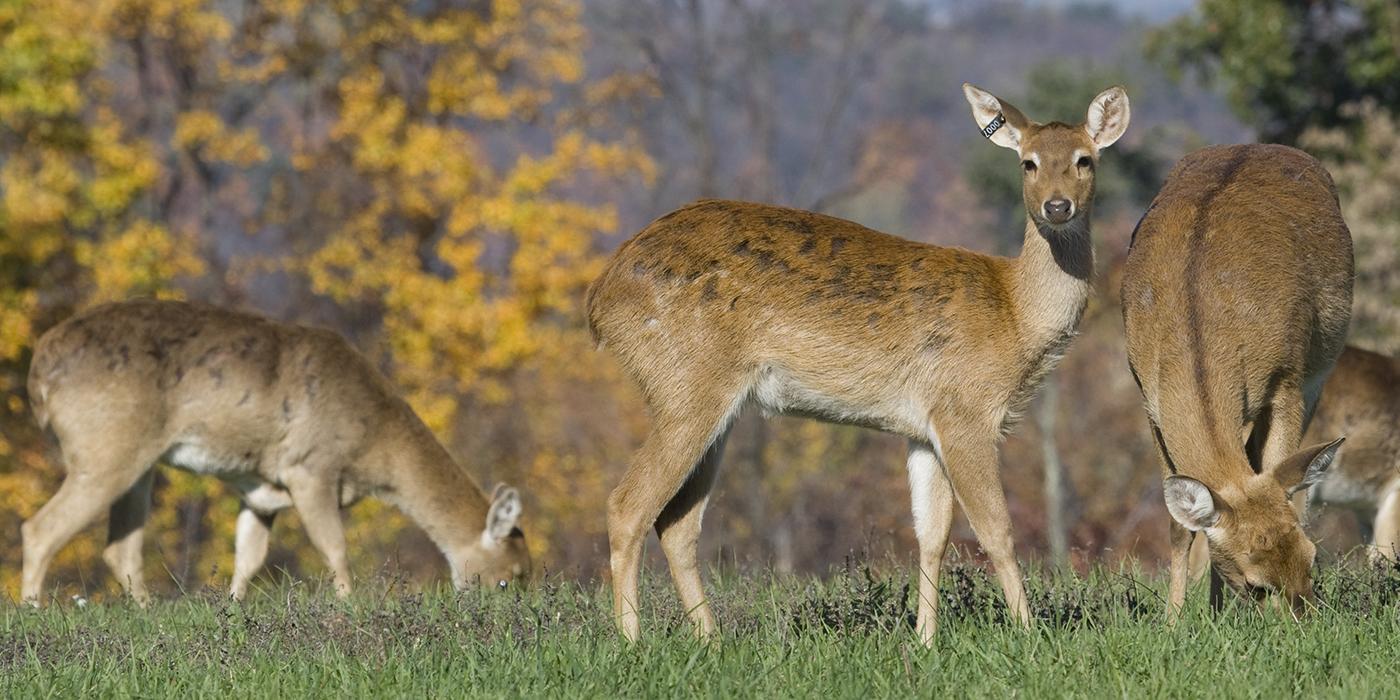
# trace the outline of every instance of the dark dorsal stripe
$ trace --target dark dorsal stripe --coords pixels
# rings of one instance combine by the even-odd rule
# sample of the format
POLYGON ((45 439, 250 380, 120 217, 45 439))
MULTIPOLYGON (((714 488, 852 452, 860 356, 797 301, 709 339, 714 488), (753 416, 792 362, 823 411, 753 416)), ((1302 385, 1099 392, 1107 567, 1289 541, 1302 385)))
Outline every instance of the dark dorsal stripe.
POLYGON ((1218 440, 1215 408, 1211 401, 1206 370, 1206 350, 1202 327, 1201 308, 1202 304, 1199 284, 1202 274, 1204 248, 1207 232, 1210 207, 1219 194, 1234 181, 1248 157, 1250 150, 1241 147, 1236 149, 1236 154, 1222 168, 1214 186, 1206 191, 1196 204, 1196 211, 1189 239, 1185 270, 1187 329, 1187 341, 1192 357, 1197 393, 1203 409, 1206 427, 1212 439, 1218 440))

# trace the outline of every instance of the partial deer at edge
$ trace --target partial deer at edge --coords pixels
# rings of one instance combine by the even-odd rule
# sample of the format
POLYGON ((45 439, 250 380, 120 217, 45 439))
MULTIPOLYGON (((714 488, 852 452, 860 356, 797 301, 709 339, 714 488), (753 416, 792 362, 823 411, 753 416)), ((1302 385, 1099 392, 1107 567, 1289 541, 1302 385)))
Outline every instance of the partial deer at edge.
POLYGON ((869 427, 901 435, 911 441, 907 462, 920 555, 918 633, 927 644, 935 633, 938 577, 952 522, 955 495, 996 569, 1009 609, 1023 625, 1030 621, 999 473, 997 445, 1073 337, 1088 296, 1093 265, 1090 216, 1099 151, 1117 141, 1129 124, 1129 100, 1121 88, 1109 88, 1091 101, 1085 124, 1033 123, 1009 103, 970 85, 963 86, 977 126, 993 143, 1018 153, 1027 219, 1021 256, 1011 259, 908 241, 829 216, 761 204, 705 200, 663 216, 624 244, 588 291, 588 320, 598 344, 612 352, 642 389, 654 419, 648 436, 609 499, 607 512, 616 621, 627 640, 639 636, 637 585, 646 530, 656 527, 683 605, 704 637, 716 627, 703 590, 696 549, 704 507, 716 477, 722 445, 737 413, 750 402, 765 410, 869 427))
POLYGON ((1370 548, 1371 559, 1400 559, 1400 360, 1349 345, 1341 354, 1326 384, 1304 442, 1321 440, 1333 435, 1347 435, 1347 440, 1337 454, 1336 461, 1323 479, 1309 490, 1309 503, 1334 505, 1354 510, 1370 548))

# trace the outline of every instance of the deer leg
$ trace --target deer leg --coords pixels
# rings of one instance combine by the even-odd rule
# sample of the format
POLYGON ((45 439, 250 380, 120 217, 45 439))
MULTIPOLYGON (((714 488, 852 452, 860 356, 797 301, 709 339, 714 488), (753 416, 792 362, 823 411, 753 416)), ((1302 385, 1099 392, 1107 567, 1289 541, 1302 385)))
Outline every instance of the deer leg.
POLYGON ((276 516, 276 511, 265 513, 258 512, 244 504, 241 509, 237 519, 235 540, 235 563, 234 572, 230 587, 230 596, 235 600, 242 600, 245 596, 250 581, 264 565, 267 556, 270 532, 276 516))
MULTIPOLYGON (((1304 400, 1302 392, 1298 389, 1280 388, 1273 398, 1269 412, 1269 420, 1261 454, 1263 470, 1272 469, 1299 449, 1303 431, 1304 415, 1304 400)), ((1303 490, 1296 494, 1293 502, 1301 518, 1305 515, 1307 491, 1303 490)))
POLYGON ((134 450, 122 450, 89 457, 87 453, 65 453, 70 470, 57 493, 32 517, 21 526, 23 557, 21 599, 37 606, 41 598, 43 580, 54 555, 74 536, 125 493, 148 471, 154 456, 140 455, 134 450))
MULTIPOLYGON (((1170 542, 1169 583, 1167 617, 1169 624, 1174 624, 1179 618, 1183 607, 1190 578, 1191 555, 1194 541, 1198 539, 1197 534, 1170 518, 1170 542)), ((1207 559, 1206 566, 1210 565, 1207 559)))
POLYGON ((1383 498, 1374 520, 1373 541, 1369 551, 1371 562, 1376 563, 1383 561, 1396 561, 1399 555, 1396 548, 1400 546, 1400 490, 1391 490, 1383 498))
POLYGON ((344 532, 340 509, 339 485, 335 479, 301 468, 284 480, 293 504, 302 520, 310 541, 323 556, 332 572, 337 596, 343 598, 349 595, 351 584, 344 532))
POLYGON ((1368 513, 1362 510, 1354 510, 1357 522, 1359 539, 1368 547, 1374 544, 1375 540, 1375 528, 1376 524, 1375 519, 1376 513, 1368 513))
POLYGON ((697 547, 703 513, 718 472, 725 436, 721 434, 706 451, 681 489, 666 505, 656 522, 656 528, 682 605, 696 626, 697 636, 708 639, 714 634, 716 624, 705 596, 701 575, 697 561, 697 547))
POLYGON ((127 593, 143 608, 148 602, 149 597, 144 580, 142 550, 145 525, 149 516, 154 470, 149 468, 129 489, 112 504, 109 510, 108 541, 102 557, 127 593))
POLYGON ((911 442, 907 460, 915 530, 919 545, 919 599, 916 630, 922 643, 931 646, 935 637, 937 625, 938 583, 953 518, 954 494, 942 458, 935 446, 921 442, 911 442))
POLYGON ((1224 582, 1217 569, 1213 565, 1210 569, 1210 603, 1212 612, 1217 614, 1223 609, 1224 603, 1224 582))
MULTIPOLYGON (((725 432, 740 403, 734 398, 743 394, 736 392, 703 403, 690 393, 686 406, 656 411, 649 436, 635 455, 624 477, 610 495, 608 505, 608 524, 611 568, 616 622, 623 636, 634 642, 640 635, 637 592, 641 556, 646 533, 656 524, 663 510, 679 492, 717 436, 725 432)), ((675 535, 678 551, 684 534, 683 530, 675 535)), ((681 564, 684 571, 689 566, 683 558, 681 564)), ((697 513, 695 525, 697 533, 699 524, 697 513)))
POLYGON ((980 438, 967 438, 946 444, 947 471, 958 500, 983 549, 992 561, 1006 598, 1007 608, 1022 625, 1029 627, 1031 619, 1022 581, 1020 567, 1015 557, 1009 513, 999 476, 996 446, 989 434, 980 438))
MULTIPOLYGON (((1169 625, 1174 625, 1179 618, 1184 605, 1188 586, 1191 580, 1191 555, 1194 542, 1198 539, 1196 533, 1184 527, 1174 519, 1169 517, 1169 534, 1170 548, 1169 571, 1169 586, 1167 602, 1167 620, 1169 625)), ((1175 473, 1160 430, 1156 423, 1149 420, 1160 467, 1163 477, 1175 473)), ((1203 535, 1201 544, 1205 545, 1203 535)))
POLYGON ((1209 553, 1209 544, 1206 536, 1202 535, 1195 538, 1191 546, 1188 561, 1188 585, 1198 582, 1205 576, 1207 568, 1210 564, 1209 553))

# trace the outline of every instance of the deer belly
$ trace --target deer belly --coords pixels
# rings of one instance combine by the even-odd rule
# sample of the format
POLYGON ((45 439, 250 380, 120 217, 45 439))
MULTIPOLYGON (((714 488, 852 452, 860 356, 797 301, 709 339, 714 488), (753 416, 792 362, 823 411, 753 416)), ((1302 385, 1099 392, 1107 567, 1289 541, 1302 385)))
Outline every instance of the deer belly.
POLYGON ((751 398, 766 415, 789 415, 807 417, 829 422, 900 432, 915 429, 922 422, 913 406, 896 400, 894 405, 887 405, 886 401, 870 401, 855 397, 842 396, 842 392, 818 388, 807 382, 803 382, 778 367, 770 367, 761 372, 752 390, 751 398))
POLYGON ((229 476, 253 472, 257 466, 257 455, 251 451, 234 451, 213 449, 203 442, 190 440, 177 443, 168 450, 163 459, 172 466, 198 474, 220 476, 229 476))
POLYGON ((235 482, 235 486, 240 491, 243 502, 251 509, 256 512, 266 514, 272 514, 289 507, 293 505, 289 493, 285 490, 274 485, 256 480, 235 482))

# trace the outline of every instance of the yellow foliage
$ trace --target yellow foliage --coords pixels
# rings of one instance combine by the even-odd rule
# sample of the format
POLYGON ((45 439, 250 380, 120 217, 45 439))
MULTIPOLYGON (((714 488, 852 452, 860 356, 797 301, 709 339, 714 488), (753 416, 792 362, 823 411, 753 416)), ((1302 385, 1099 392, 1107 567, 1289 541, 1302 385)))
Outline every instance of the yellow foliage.
MULTIPOLYGON (((552 446, 468 466, 526 482, 531 543, 541 554, 596 502, 642 423, 630 412, 625 430, 602 449, 582 449, 565 430, 569 382, 597 382, 608 391, 624 385, 601 356, 591 353, 578 306, 585 286, 602 268, 595 240, 617 226, 617 214, 599 193, 615 181, 654 178, 654 165, 631 141, 601 140, 554 102, 561 89, 583 81, 585 33, 577 0, 503 0, 433 13, 393 0, 269 0, 236 15, 212 0, 23 0, 0 6, 0 135, 8 145, 0 171, 0 385, 11 410, 22 393, 25 353, 36 332, 79 307, 135 295, 178 296, 180 280, 197 280, 197 290, 221 283, 202 277, 222 267, 232 285, 268 270, 297 278, 350 314, 377 320, 361 337, 428 425, 441 437, 471 429, 461 406, 508 408, 515 401, 543 420, 535 439, 552 446), (223 250, 191 208, 233 212, 245 230, 288 229, 284 259, 206 265, 201 250, 223 250), (165 69, 181 75, 180 86, 145 94, 132 46, 168 46, 165 69), (279 106, 242 119, 227 104, 269 94, 279 106), (287 94, 305 95, 305 119, 289 115, 287 94), (541 377, 540 386, 520 384, 522 372, 541 377), (244 197, 233 206, 222 196, 235 189, 244 197)), ((163 469, 153 511, 148 575, 156 581, 214 576, 221 584, 230 570, 237 496, 219 481, 163 469)), ((0 429, 0 530, 13 532, 57 487, 62 471, 46 459, 34 425, 18 419, 0 429)), ((356 552, 383 555, 407 525, 402 516, 372 499, 354 509, 348 531, 356 552)), ((55 569, 105 582, 97 556, 102 538, 91 533, 63 552, 55 569)), ((310 572, 324 568, 290 517, 278 526, 278 540, 310 572)), ((13 585, 18 543, 0 536, 3 583, 13 585)), ((588 99, 596 102, 625 86, 615 81, 588 99)))
POLYGON ((312 256, 305 266, 315 289, 339 299, 374 299, 385 307, 385 332, 397 378, 435 429, 451 424, 455 410, 437 397, 470 394, 492 401, 505 398, 491 375, 513 366, 536 350, 540 322, 573 309, 584 285, 600 267, 592 248, 593 236, 616 226, 613 209, 564 198, 556 190, 587 172, 610 178, 651 174, 651 162, 634 147, 594 141, 576 130, 555 134, 547 152, 521 155, 499 174, 484 157, 475 135, 461 126, 460 119, 500 120, 545 105, 554 86, 580 79, 583 36, 576 3, 548 0, 528 3, 493 3, 491 13, 449 13, 426 20, 387 10, 374 16, 374 45, 351 41, 343 48, 342 59, 355 68, 337 85, 342 108, 331 138, 351 149, 353 165, 372 183, 371 202, 312 256), (437 46, 438 54, 428 70, 427 93, 410 102, 372 59, 376 51, 417 41, 437 46), (504 266, 481 258, 500 241, 512 252, 504 266), (506 70, 530 77, 503 88, 498 78, 506 70))
POLYGON ((209 159, 246 167, 267 159, 267 151, 256 131, 252 129, 230 130, 217 114, 207 110, 192 110, 178 116, 171 143, 177 147, 203 151, 209 159))
POLYGON ((159 164, 148 145, 127 142, 123 139, 120 123, 110 111, 101 110, 92 133, 91 154, 95 176, 89 184, 89 198, 94 208, 93 216, 117 216, 130 205, 137 197, 154 183, 159 174, 159 164))
POLYGON ((23 349, 32 341, 32 319, 37 307, 38 295, 37 290, 29 289, 0 289, 0 360, 11 361, 18 357, 23 349))
POLYGON ((7 227, 17 235, 12 236, 8 247, 14 249, 21 240, 29 243, 28 254, 42 258, 53 252, 59 243, 46 233, 63 224, 69 214, 72 198, 80 185, 80 176, 63 154, 51 149, 42 149, 37 152, 7 160, 0 172, 0 182, 5 188, 3 203, 7 227), (24 236, 25 232, 40 234, 35 236, 24 236))
POLYGON ((194 253, 188 240, 173 235, 162 227, 147 221, 137 221, 125 229, 92 242, 80 241, 75 252, 79 262, 91 269, 96 288, 93 301, 107 301, 136 296, 154 295, 164 296, 172 280, 178 277, 199 275, 204 265, 194 253))

